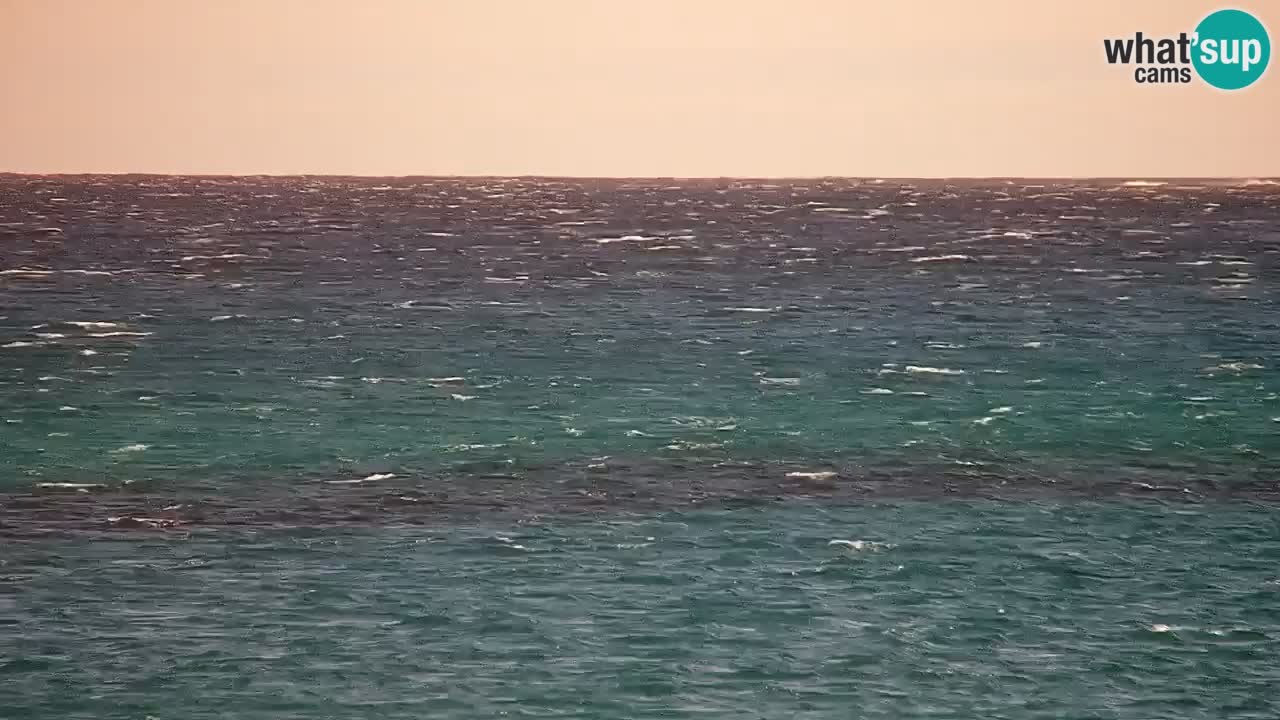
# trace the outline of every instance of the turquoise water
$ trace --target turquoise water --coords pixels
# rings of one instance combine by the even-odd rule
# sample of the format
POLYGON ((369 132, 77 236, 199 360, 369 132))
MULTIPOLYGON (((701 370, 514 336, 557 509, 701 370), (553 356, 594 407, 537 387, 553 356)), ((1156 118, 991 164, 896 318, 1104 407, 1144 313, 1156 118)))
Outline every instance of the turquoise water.
POLYGON ((1280 205, 1274 183, 592 181, 309 178, 47 178, 0 176, 0 705, 17 717, 956 717, 1275 717, 1278 591, 1276 501, 1280 451, 1280 205))
POLYGON ((120 538, 98 535, 8 548, 3 567, 4 662, 0 697, 9 718, 622 717, 988 718, 1274 718, 1277 711, 1280 545, 1273 508, 1242 505, 1191 507, 1155 503, 908 501, 843 507, 801 505, 554 520, 528 525, 463 523, 424 528, 270 530, 120 538), (829 545, 830 540, 864 540, 862 549, 829 545))

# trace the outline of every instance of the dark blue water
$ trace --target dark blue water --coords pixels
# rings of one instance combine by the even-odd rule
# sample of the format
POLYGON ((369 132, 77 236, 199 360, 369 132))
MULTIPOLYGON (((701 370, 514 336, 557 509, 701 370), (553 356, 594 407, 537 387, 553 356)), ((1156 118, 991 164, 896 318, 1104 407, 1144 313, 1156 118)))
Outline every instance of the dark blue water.
POLYGON ((497 717, 1274 718, 1279 602, 1275 502, 1280 468, 1280 204, 1274 183, 600 181, 295 178, 5 178, 0 176, 0 702, 14 718, 497 717))

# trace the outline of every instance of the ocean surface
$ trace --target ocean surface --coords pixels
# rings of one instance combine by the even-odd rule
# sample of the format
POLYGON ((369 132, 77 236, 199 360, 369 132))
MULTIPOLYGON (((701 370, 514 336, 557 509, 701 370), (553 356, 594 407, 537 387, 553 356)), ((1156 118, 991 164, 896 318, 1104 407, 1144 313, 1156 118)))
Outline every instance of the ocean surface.
POLYGON ((0 718, 375 718, 1278 718, 1280 714, 1280 185, 1273 181, 806 181, 79 177, 0 176, 0 718))

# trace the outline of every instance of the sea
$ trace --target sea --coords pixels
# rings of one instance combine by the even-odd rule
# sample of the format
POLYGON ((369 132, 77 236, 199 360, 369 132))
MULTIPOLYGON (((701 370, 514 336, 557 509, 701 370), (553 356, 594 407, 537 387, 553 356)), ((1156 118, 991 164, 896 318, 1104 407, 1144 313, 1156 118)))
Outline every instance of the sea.
POLYGON ((1280 183, 1272 180, 804 180, 71 176, 0 175, 0 718, 22 720, 606 718, 1141 720, 1280 718, 1280 183))

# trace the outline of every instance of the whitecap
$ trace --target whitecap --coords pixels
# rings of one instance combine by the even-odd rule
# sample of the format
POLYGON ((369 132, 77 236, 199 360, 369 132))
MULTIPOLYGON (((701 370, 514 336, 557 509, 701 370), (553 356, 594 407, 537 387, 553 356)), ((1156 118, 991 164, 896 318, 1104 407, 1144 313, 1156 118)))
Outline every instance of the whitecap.
POLYGON ((623 242, 652 241, 662 239, 657 236, 646 236, 629 234, 621 236, 593 238, 597 244, 609 244, 623 242))
POLYGON ((392 473, 376 473, 365 477, 359 478, 340 480, 332 480, 327 482, 334 485, 347 485, 360 484, 366 482, 373 482, 390 479, 397 477, 392 473))
POLYGON ((238 259, 251 257, 247 254, 241 253, 227 253, 225 254, 204 256, 198 255, 193 255, 183 256, 178 260, 181 262, 190 262, 198 260, 238 259))
POLYGON ((490 449, 496 449, 506 447, 507 443, 463 443, 461 444, 446 445, 443 449, 450 452, 465 452, 490 449))
POLYGON ((965 370, 909 365, 904 368, 904 372, 915 374, 926 374, 945 375, 952 376, 965 374, 965 370))
POLYGON ((892 548, 891 544, 875 541, 861 540, 833 539, 828 542, 828 547, 838 547, 850 551, 877 551, 892 548))
POLYGON ((63 324, 75 326, 84 329, 108 329, 121 327, 121 323, 111 322, 87 321, 68 321, 63 324))
POLYGON ((141 452, 149 449, 149 445, 139 443, 135 443, 118 448, 112 451, 114 453, 128 453, 141 452))
POLYGON ((937 262, 971 262, 975 260, 972 256, 961 254, 949 254, 949 255, 917 257, 911 258, 910 262, 914 263, 937 262))
POLYGON ((529 551, 529 547, 516 543, 512 538, 501 535, 495 535, 494 538, 496 540, 504 546, 514 550, 529 551))
POLYGON ((1259 370, 1264 369, 1263 365, 1253 363, 1236 361, 1238 362, 1229 362, 1206 368, 1206 371, 1211 373, 1216 370, 1220 370, 1237 373, 1242 373, 1251 370, 1259 370))
POLYGON ((46 489, 57 489, 74 490, 84 492, 95 489, 102 489, 107 486, 97 483, 81 483, 59 482, 41 482, 35 484, 35 488, 46 489))
POLYGON ((832 471, 792 471, 785 474, 786 479, 822 482, 829 481, 835 479, 839 473, 832 471))

